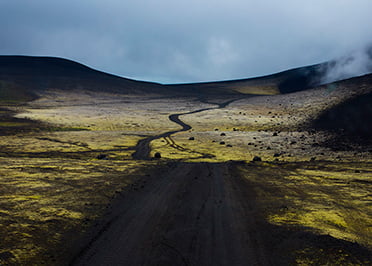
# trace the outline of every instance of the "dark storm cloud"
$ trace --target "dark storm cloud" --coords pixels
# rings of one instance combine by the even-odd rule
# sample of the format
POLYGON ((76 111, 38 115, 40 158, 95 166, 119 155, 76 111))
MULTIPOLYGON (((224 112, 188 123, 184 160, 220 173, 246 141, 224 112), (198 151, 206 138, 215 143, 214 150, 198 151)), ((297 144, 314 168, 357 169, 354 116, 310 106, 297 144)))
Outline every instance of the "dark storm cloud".
MULTIPOLYGON (((0 29, 1 35, 0 54, 50 55, 69 58, 101 70, 128 77, 163 82, 182 82, 216 80, 248 77, 272 73, 294 67, 317 63, 340 57, 352 51, 363 49, 372 39, 370 28, 372 21, 370 14, 372 7, 372 0, 317 0, 309 1, 287 0, 254 1, 232 0, 177 1, 171 0, 112 0, 100 1, 94 0, 66 1, 40 0, 2 0, 0 4, 0 29)), ((364 68, 356 65, 353 70, 364 68)))

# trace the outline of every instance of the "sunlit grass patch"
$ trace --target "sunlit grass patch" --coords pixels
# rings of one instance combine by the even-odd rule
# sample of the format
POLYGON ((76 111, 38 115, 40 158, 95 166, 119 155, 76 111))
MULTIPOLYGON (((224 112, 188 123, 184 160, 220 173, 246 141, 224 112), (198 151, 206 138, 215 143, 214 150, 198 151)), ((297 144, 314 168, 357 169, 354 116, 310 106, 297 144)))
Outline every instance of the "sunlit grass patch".
POLYGON ((355 161, 366 162, 371 161, 371 157, 365 152, 361 152, 333 151, 327 148, 316 145, 312 145, 326 138, 321 133, 317 134, 311 134, 308 132, 288 132, 264 131, 216 130, 199 132, 193 129, 192 130, 171 135, 170 138, 162 139, 158 139, 151 142, 153 153, 160 152, 166 158, 193 161, 220 162, 233 160, 242 161, 250 161, 256 156, 260 157, 262 161, 274 162, 279 161, 292 162, 317 160, 318 161, 322 160, 349 161, 355 161))
POLYGON ((0 127, 17 127, 28 126, 29 124, 30 123, 18 122, 13 122, 9 121, 5 122, 0 121, 0 127))
POLYGON ((0 136, 0 155, 14 157, 50 157, 94 159, 100 154, 105 154, 105 157, 113 159, 130 159, 133 152, 133 148, 139 140, 144 137, 134 134, 126 134, 125 132, 109 131, 75 131, 47 132, 37 132, 39 133, 9 136, 0 136))
POLYGON ((231 146, 227 138, 223 139, 214 134, 214 138, 207 134, 191 131, 193 132, 188 132, 175 134, 168 138, 159 139, 151 142, 151 147, 154 152, 160 152, 164 158, 175 159, 180 159, 191 162, 196 162, 200 161, 207 162, 220 162, 232 160, 251 160, 253 157, 251 153, 244 147, 237 145, 231 146), (220 144, 223 140, 224 144, 220 144))
POLYGON ((339 239, 354 241, 367 247, 372 247, 372 210, 370 206, 372 186, 372 165, 368 163, 359 164, 347 163, 337 163, 333 162, 328 166, 326 162, 321 163, 293 163, 274 165, 265 164, 253 166, 240 166, 239 170, 242 176, 248 180, 254 185, 258 200, 262 207, 269 222, 277 225, 288 226, 302 226, 320 234, 327 234, 339 239), (354 180, 362 180, 360 182, 354 180))
POLYGON ((241 93, 246 94, 268 95, 273 95, 280 94, 280 92, 277 86, 272 85, 260 86, 249 86, 239 85, 241 86, 237 86, 234 90, 241 93))
POLYGON ((51 125, 51 127, 72 128, 77 128, 93 130, 114 131, 153 131, 162 132, 176 129, 180 127, 169 120, 168 116, 173 113, 178 113, 187 112, 208 106, 207 104, 201 103, 193 98, 172 98, 172 104, 169 104, 169 99, 161 97, 139 96, 104 93, 96 93, 92 95, 88 93, 80 92, 69 92, 56 90, 43 93, 39 99, 31 103, 15 116, 17 117, 38 120, 51 125))
MULTIPOLYGON (((41 263, 54 264, 60 252, 80 236, 96 218, 103 214, 105 207, 112 199, 119 192, 125 187, 134 182, 139 175, 138 171, 143 166, 136 161, 86 160, 34 158, 0 158, 0 233, 2 237, 0 244, 0 253, 7 257, 7 263, 16 264, 40 265, 41 263)), ((154 162, 141 162, 151 169, 154 162)))

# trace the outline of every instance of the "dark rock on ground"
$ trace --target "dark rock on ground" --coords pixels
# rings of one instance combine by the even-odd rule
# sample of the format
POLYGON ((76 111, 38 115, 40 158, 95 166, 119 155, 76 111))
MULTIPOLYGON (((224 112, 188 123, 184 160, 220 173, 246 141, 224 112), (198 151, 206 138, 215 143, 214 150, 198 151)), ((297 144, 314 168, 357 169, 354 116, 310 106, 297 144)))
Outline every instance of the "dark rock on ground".
POLYGON ((108 159, 106 154, 99 154, 96 158, 100 160, 107 160, 108 159))
POLYGON ((253 162, 262 161, 261 157, 257 156, 253 156, 255 157, 252 159, 253 162))

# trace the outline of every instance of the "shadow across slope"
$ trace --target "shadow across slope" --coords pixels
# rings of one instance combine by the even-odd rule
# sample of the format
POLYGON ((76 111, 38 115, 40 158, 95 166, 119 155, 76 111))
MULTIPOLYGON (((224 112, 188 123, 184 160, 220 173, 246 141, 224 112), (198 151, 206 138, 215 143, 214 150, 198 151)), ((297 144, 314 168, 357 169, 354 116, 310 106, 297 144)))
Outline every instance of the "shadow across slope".
POLYGON ((372 126, 370 120, 372 116, 372 93, 367 93, 369 94, 359 96, 355 98, 350 99, 339 105, 327 111, 321 115, 318 119, 314 121, 314 127, 318 129, 335 131, 339 131, 351 136, 362 136, 371 138, 372 126))
POLYGON ((207 93, 220 92, 220 93, 228 91, 237 93, 269 95, 274 94, 281 94, 304 90, 311 88, 320 84, 322 78, 325 74, 326 68, 326 63, 292 69, 274 74, 255 78, 210 82, 182 84, 175 84, 167 85, 165 86, 179 90, 192 90, 207 93))
MULTIPOLYGON (((333 144, 333 148, 342 149, 342 147, 348 149, 348 145, 342 145, 340 144, 350 143, 359 144, 364 146, 372 144, 372 138, 371 134, 372 128, 371 120, 372 114, 372 87, 366 87, 367 91, 361 95, 357 95, 325 111, 316 119, 311 123, 310 127, 315 129, 328 131, 334 133, 335 139, 331 142, 327 144, 333 144)), ((370 74, 357 79, 368 85, 372 83, 372 75, 370 74)), ((346 83, 356 84, 355 78, 343 82, 346 83)))

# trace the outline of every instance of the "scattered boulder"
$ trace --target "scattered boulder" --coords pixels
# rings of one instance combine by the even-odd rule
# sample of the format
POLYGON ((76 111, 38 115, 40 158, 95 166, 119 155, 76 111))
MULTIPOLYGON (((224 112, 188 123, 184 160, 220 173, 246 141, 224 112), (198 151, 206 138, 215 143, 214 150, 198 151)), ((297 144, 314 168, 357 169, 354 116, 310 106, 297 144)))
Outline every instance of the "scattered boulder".
POLYGON ((226 136, 226 134, 225 133, 221 133, 220 136, 226 136))
POLYGON ((107 160, 108 159, 106 154, 99 154, 96 158, 100 160, 107 160))
POLYGON ((161 158, 161 156, 160 152, 156 152, 154 155, 154 158, 159 159, 161 158))
POLYGON ((194 137, 190 137, 189 140, 195 140, 195 138, 194 137))
POLYGON ((220 144, 223 145, 226 143, 223 141, 221 141, 220 144))
POLYGON ((257 156, 254 156, 252 160, 253 162, 262 161, 261 157, 257 156))
POLYGON ((272 136, 278 136, 278 133, 276 132, 274 132, 272 136))
POLYGON ((282 154, 279 153, 276 153, 272 156, 274 157, 278 157, 282 154))
POLYGON ((232 147, 232 145, 230 144, 225 145, 228 147, 232 147))

